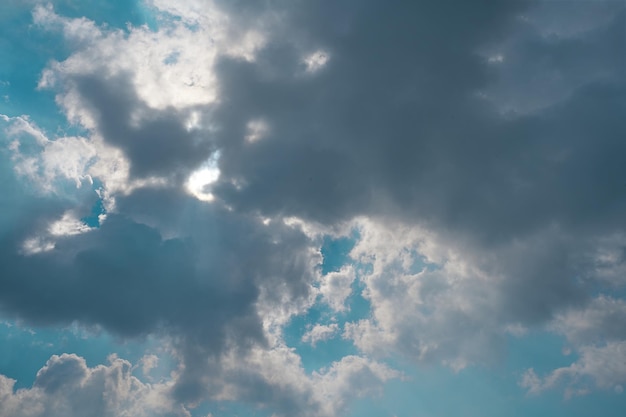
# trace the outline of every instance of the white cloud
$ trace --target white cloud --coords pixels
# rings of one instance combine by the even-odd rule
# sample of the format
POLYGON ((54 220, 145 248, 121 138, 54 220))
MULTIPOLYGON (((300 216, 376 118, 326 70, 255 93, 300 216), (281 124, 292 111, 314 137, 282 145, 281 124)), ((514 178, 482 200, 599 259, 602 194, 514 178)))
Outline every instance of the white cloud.
MULTIPOLYGON (((308 376, 304 371, 299 357, 291 348, 278 344, 269 349, 256 348, 245 354, 235 347, 222 357, 218 368, 213 368, 211 378, 207 379, 208 396, 214 401, 223 402, 244 400, 257 407, 271 407, 277 416, 301 415, 311 417, 331 417, 344 414, 348 405, 353 399, 381 395, 383 382, 402 377, 401 373, 374 361, 359 356, 348 356, 308 376)), ((130 362, 111 354, 108 364, 88 367, 84 359, 74 354, 52 355, 38 373, 31 388, 14 389, 15 381, 0 374, 0 417, 158 417, 190 417, 190 411, 175 401, 171 395, 178 373, 174 373, 168 378, 157 383, 145 383, 131 373, 134 368, 130 362)), ((138 363, 146 376, 156 366, 158 359, 155 355, 146 355, 138 363)))
POLYGON ((319 373, 313 372, 314 388, 328 416, 343 415, 348 402, 356 398, 375 397, 382 394, 382 383, 392 379, 398 379, 404 377, 401 373, 392 369, 385 365, 359 356, 345 356, 339 361, 334 363, 328 368, 319 373))
POLYGON ((323 50, 318 50, 308 55, 304 58, 304 62, 306 66, 306 71, 310 73, 314 73, 322 69, 326 65, 330 58, 329 53, 323 50))
POLYGON ((145 355, 140 359, 139 363, 141 367, 143 375, 148 377, 151 371, 152 370, 158 366, 159 360, 158 356, 157 356, 153 354, 148 354, 150 355, 145 355))
POLYGON ((401 373, 385 365, 360 356, 346 356, 324 368, 307 375, 302 367, 301 360, 293 349, 279 344, 268 350, 254 349, 248 356, 242 357, 230 356, 223 361, 222 379, 215 386, 221 389, 214 398, 223 400, 244 399, 263 407, 270 405, 270 400, 277 415, 283 416, 298 415, 314 417, 331 417, 345 414, 348 404, 356 398, 380 395, 384 382, 402 377, 401 373), (260 396, 259 392, 266 393, 260 396))
POLYGON ((549 325, 550 329, 565 336, 570 342, 577 346, 601 342, 608 340, 626 340, 626 302, 622 299, 618 299, 604 295, 600 295, 592 300, 588 305, 582 308, 574 308, 558 313, 549 325))
POLYGON ((563 388, 565 397, 588 394, 593 388, 609 389, 619 393, 626 382, 626 341, 617 341, 598 346, 584 346, 579 349, 580 358, 569 366, 556 369, 544 376, 538 376, 534 370, 530 369, 525 372, 520 381, 520 386, 526 389, 529 394, 538 394, 548 389, 563 388))
POLYGON ((73 354, 63 354, 59 356, 53 355, 39 371, 32 388, 14 389, 15 381, 0 374, 0 417, 70 417, 74 416, 113 417, 142 417, 171 416, 190 417, 188 411, 169 400, 168 392, 172 383, 146 384, 131 374, 131 363, 111 355, 108 365, 99 365, 90 369, 83 358, 73 354))
POLYGON ((527 370, 520 381, 520 385, 527 390, 529 394, 537 394, 552 389, 563 389, 565 397, 588 394, 595 388, 612 389, 619 394, 626 380, 626 311, 626 303, 621 299, 600 295, 581 308, 574 308, 558 313, 549 325, 549 329, 566 337, 571 347, 564 347, 564 355, 568 356, 574 351, 578 357, 570 366, 555 369, 541 377, 532 369, 527 370))
POLYGON ((458 370, 474 362, 487 362, 493 358, 507 325, 506 319, 498 318, 498 312, 496 285, 499 275, 490 276, 484 271, 488 264, 482 265, 477 253, 468 251, 420 228, 403 225, 387 225, 362 219, 359 223, 360 239, 351 252, 351 257, 361 264, 361 278, 365 284, 364 294, 371 305, 372 317, 355 323, 346 323, 344 336, 354 341, 355 345, 365 352, 385 356, 400 352, 418 362, 437 361, 458 370))
MULTIPOLYGON (((71 56, 62 62, 54 62, 43 74, 39 88, 52 88, 66 77, 84 74, 93 74, 96 70, 109 77, 124 72, 131 73, 134 87, 142 100, 155 109, 171 106, 181 107, 212 102, 216 99, 215 78, 211 71, 217 52, 216 47, 210 43, 210 33, 196 33, 182 26, 156 32, 151 31, 145 27, 133 27, 128 35, 120 30, 103 30, 85 19, 69 19, 57 15, 50 9, 40 8, 35 11, 36 22, 51 30, 55 28, 51 23, 56 23, 63 28, 65 36, 76 48, 71 56)), ((93 121, 72 95, 71 90, 58 97, 59 103, 63 105, 70 119, 81 123, 87 127, 93 127, 93 121)), ((141 118, 142 114, 135 114, 135 118, 141 118)))
MULTIPOLYGON (((364 352, 386 358, 399 353, 417 362, 437 362, 458 370, 470 365, 497 361, 505 347, 507 335, 522 337, 531 329, 556 317, 550 326, 551 330, 560 333, 577 342, 576 346, 594 341, 625 340, 623 317, 626 313, 623 301, 603 296, 596 299, 585 309, 580 282, 573 273, 563 272, 574 270, 590 246, 573 243, 557 229, 544 230, 498 247, 481 248, 445 234, 426 230, 417 226, 386 221, 361 219, 356 223, 361 237, 349 255, 355 260, 359 278, 365 286, 363 294, 371 306, 371 317, 345 325, 343 335, 364 352), (554 257, 563 250, 582 255, 569 257, 554 257)), ((603 278, 590 274, 587 279, 591 282, 599 282, 603 278)))
POLYGON ((325 325, 317 324, 310 328, 302 337, 302 341, 306 343, 310 343, 314 348, 319 341, 325 341, 330 339, 336 335, 340 331, 338 323, 330 323, 332 324, 325 325))
POLYGON ((265 120, 256 118, 249 121, 247 125, 247 132, 245 138, 246 142, 252 143, 256 142, 266 137, 270 130, 268 123, 265 120))
POLYGON ((49 223, 46 229, 36 231, 36 235, 25 239, 22 245, 22 250, 25 255, 31 255, 52 250, 55 246, 57 240, 84 233, 94 230, 95 229, 87 225, 76 216, 76 213, 70 210, 65 212, 60 219, 55 220, 49 223))
POLYGON ((83 223, 80 219, 77 218, 76 214, 71 211, 68 211, 58 220, 50 224, 48 228, 49 235, 60 237, 65 236, 70 236, 86 232, 93 229, 92 228, 83 223))
POLYGON ((354 268, 350 265, 342 267, 339 271, 330 272, 320 277, 320 286, 319 290, 323 300, 334 310, 338 312, 345 311, 346 307, 345 303, 352 291, 351 286, 355 278, 355 273, 354 268))
POLYGON ((49 139, 45 132, 25 116, 11 117, 1 115, 7 126, 5 130, 7 139, 11 141, 9 148, 12 152, 12 157, 15 172, 22 177, 30 182, 36 190, 46 194, 65 194, 63 182, 68 180, 74 183, 75 188, 80 188, 86 182, 92 185, 92 177, 98 177, 110 183, 109 188, 117 191, 120 186, 119 182, 125 182, 127 175, 124 171, 124 159, 112 149, 103 144, 96 136, 89 139, 82 137, 62 137, 49 139))
POLYGON ((187 23, 191 25, 200 25, 209 27, 222 28, 227 24, 228 16, 219 9, 212 0, 150 0, 146 3, 150 4, 158 10, 181 18, 187 23))
MULTIPOLYGON (((122 73, 130 74, 134 88, 141 99, 151 108, 162 109, 171 107, 182 108, 213 103, 218 99, 217 81, 214 72, 214 65, 219 56, 226 55, 252 60, 257 49, 263 45, 262 35, 250 30, 237 33, 230 27, 229 19, 208 1, 197 9, 190 3, 163 3, 155 0, 154 5, 159 9, 200 23, 191 27, 174 19, 163 19, 158 30, 154 31, 144 26, 130 28, 128 34, 121 30, 98 27, 94 22, 84 18, 73 19, 60 16, 50 7, 37 6, 33 14, 35 22, 50 31, 60 30, 73 48, 73 54, 62 62, 53 62, 43 74, 40 83, 39 88, 52 88, 69 77, 98 73, 105 78, 122 73)), ((65 109, 70 120, 77 121, 87 127, 93 127, 94 122, 71 91, 71 86, 58 97, 58 101, 65 109)), ((136 119, 140 119, 146 115, 139 113, 132 115, 136 119)))
POLYGON ((52 250, 55 245, 54 241, 49 240, 43 237, 33 237, 25 240, 22 245, 22 253, 27 255, 31 255, 52 250))

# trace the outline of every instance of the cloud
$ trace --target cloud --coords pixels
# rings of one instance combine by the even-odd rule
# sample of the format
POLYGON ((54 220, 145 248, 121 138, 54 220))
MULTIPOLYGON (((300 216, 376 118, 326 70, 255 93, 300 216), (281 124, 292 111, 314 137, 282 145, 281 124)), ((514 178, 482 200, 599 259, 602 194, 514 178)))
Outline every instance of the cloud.
MULTIPOLYGON (((208 379, 213 401, 245 400, 261 408, 270 407, 275 411, 275 415, 332 416, 344 413, 351 398, 379 395, 383 382, 402 375, 382 364, 358 356, 348 356, 311 375, 306 375, 300 363, 300 359, 292 350, 282 346, 271 350, 254 349, 243 355, 239 352, 231 352, 223 357, 221 368, 208 379)), ((158 382, 146 383, 132 374, 133 365, 129 362, 111 354, 108 364, 88 368, 84 358, 72 353, 52 356, 38 372, 32 387, 14 390, 15 381, 0 374, 0 417, 66 416, 70 415, 93 416, 191 416, 191 411, 172 399, 171 391, 176 388, 178 373, 174 372, 171 376, 158 382)), ((150 356, 139 361, 143 367, 154 364, 156 357, 150 356)))
POLYGON ((505 349, 509 335, 523 335, 525 329, 542 325, 557 312, 568 307, 574 309, 584 305, 587 298, 583 284, 574 279, 565 279, 561 273, 574 267, 566 258, 554 257, 559 251, 576 250, 558 231, 545 231, 522 240, 495 248, 486 249, 474 244, 473 240, 461 241, 452 236, 408 226, 404 223, 378 222, 362 219, 356 225, 360 239, 350 253, 359 269, 360 279, 365 287, 363 295, 371 304, 372 317, 345 324, 344 337, 350 339, 363 351, 383 357, 400 353, 417 363, 441 363, 458 370, 472 364, 498 363, 505 349), (531 258, 534 264, 526 263, 531 258))
POLYGON ((334 310, 340 312, 346 310, 345 302, 346 300, 352 292, 351 286, 355 278, 355 273, 352 266, 345 266, 340 270, 327 273, 321 279, 320 288, 319 290, 323 300, 334 310))
POLYGON ((594 388, 611 389, 620 394, 626 381, 626 329, 624 317, 626 313, 626 304, 623 300, 602 295, 595 298, 583 308, 567 310, 556 316, 550 325, 552 330, 565 336, 579 357, 569 366, 555 369, 541 377, 531 368, 524 373, 519 384, 530 394, 538 394, 551 389, 563 389, 566 397, 589 394, 594 388))
POLYGON ((391 379, 401 378, 402 374, 389 368, 382 364, 356 356, 345 356, 340 362, 336 362, 324 372, 314 374, 314 379, 320 382, 317 387, 320 391, 318 395, 322 398, 327 409, 330 409, 327 415, 340 415, 350 401, 356 398, 375 397, 381 394, 381 383, 391 379))
MULTIPOLYGON (((223 58, 216 67, 224 99, 214 112, 221 125, 218 145, 223 151, 220 161, 221 177, 213 189, 215 196, 241 211, 260 212, 266 216, 291 214, 309 222, 338 225, 364 216, 385 234, 362 236, 353 258, 367 255, 374 260, 372 274, 365 274, 366 295, 372 306, 373 318, 346 326, 346 333, 364 352, 387 354, 398 351, 417 361, 435 360, 460 369, 470 363, 491 362, 504 347, 511 328, 542 327, 563 309, 583 308, 591 300, 590 287, 601 280, 598 268, 579 260, 594 258, 594 244, 624 229, 623 166, 616 155, 623 155, 623 69, 622 38, 615 29, 623 26, 624 11, 591 25, 594 29, 583 33, 561 33, 550 39, 536 33, 541 29, 524 23, 525 13, 533 8, 509 3, 482 5, 480 14, 454 10, 464 21, 454 21, 444 5, 379 6, 368 3, 358 8, 343 8, 342 4, 293 13, 302 37, 295 41, 270 40, 252 62, 223 58), (546 57, 546 66, 563 79, 558 89, 541 103, 510 114, 499 100, 486 94, 501 77, 519 77, 538 55, 546 57), (302 46, 313 39, 332 56, 321 72, 308 79, 297 78, 302 46), (261 117, 272 126, 270 135, 253 146, 246 146, 244 125, 252 117, 261 117), (518 36, 519 44, 503 45, 503 60, 498 67, 481 52, 518 36), (435 269, 411 270, 431 249, 443 254, 430 260, 435 269), (592 51, 597 58, 592 65, 583 58, 592 51), (518 62, 516 75, 508 62, 518 62), (445 31, 435 22, 446 21, 445 31)), ((525 81, 508 82, 514 96, 524 101, 525 81)), ((546 83, 541 67, 534 74, 546 83)))
POLYGON ((604 295, 595 298, 582 309, 573 309, 565 311, 556 316, 551 325, 553 330, 564 335, 572 343, 577 345, 626 339, 626 302, 622 299, 618 299, 604 295))
MULTIPOLYGON (((194 31, 183 25, 173 25, 154 33, 146 27, 132 28, 128 34, 121 30, 100 28, 86 18, 70 19, 57 15, 51 7, 38 6, 34 11, 34 21, 49 32, 62 31, 66 41, 75 52, 63 62, 52 62, 42 75, 39 87, 57 90, 57 99, 70 121, 79 123, 92 131, 92 136, 123 152, 128 161, 130 174, 133 178, 166 177, 189 173, 207 159, 215 149, 207 132, 199 133, 199 127, 208 122, 201 117, 207 110, 206 106, 216 100, 216 84, 212 70, 213 62, 220 53, 224 53, 219 28, 211 28, 217 32, 194 31)), ((224 39, 224 48, 229 49, 229 42, 224 39)))
POLYGON ((44 367, 40 369, 32 387, 14 390, 15 381, 0 374, 0 417, 36 417, 41 416, 58 417, 71 415, 92 416, 148 416, 179 417, 190 416, 189 412, 182 407, 168 400, 167 392, 171 387, 164 383, 146 384, 131 374, 131 363, 114 356, 110 356, 108 365, 100 365, 92 368, 87 366, 83 358, 73 354, 52 355, 44 367))
POLYGON ((574 89, 594 81, 614 79, 624 64, 624 58, 610 53, 623 41, 615 33, 623 23, 623 5, 609 1, 567 5, 565 14, 563 6, 547 1, 537 3, 525 12, 515 31, 496 45, 489 47, 485 54, 502 58, 494 61, 499 77, 483 93, 496 103, 503 113, 523 114, 536 112, 568 98, 574 89))
POLYGON ((565 389, 564 393, 566 397, 588 394, 593 388, 612 389, 618 394, 622 392, 623 385, 626 381, 626 344, 623 340, 618 342, 610 342, 600 346, 586 346, 580 349, 580 358, 569 366, 556 369, 542 377, 538 376, 533 369, 526 370, 519 384, 528 390, 528 394, 538 394, 543 391, 561 386, 565 389))
MULTIPOLYGON (((121 336, 136 338, 151 334, 173 337, 188 370, 204 368, 192 361, 201 360, 198 356, 218 354, 232 343, 242 348, 250 344, 265 344, 263 321, 271 318, 258 316, 256 303, 263 304, 278 311, 286 305, 308 302, 315 258, 308 241, 302 234, 278 223, 271 226, 213 209, 195 200, 197 213, 189 218, 187 237, 164 239, 155 229, 117 214, 109 214, 99 229, 80 234, 60 237, 53 250, 27 255, 15 250, 16 242, 9 239, 2 240, 3 254, 2 305, 4 311, 40 325, 68 324, 76 320, 85 325, 96 325, 121 336), (242 241, 240 232, 249 238, 242 241)), ((188 200, 188 210, 194 211, 192 196, 170 196, 178 203, 188 200)))
POLYGON ((78 189, 83 183, 92 179, 88 177, 89 167, 97 157, 99 148, 82 137, 62 137, 51 141, 40 128, 26 117, 9 117, 5 115, 0 116, 6 124, 5 132, 15 172, 45 193, 57 193, 62 186, 59 180, 72 180, 78 189))
POLYGON ((318 341, 325 341, 331 338, 337 334, 339 330, 339 325, 336 323, 332 323, 328 325, 323 325, 317 324, 309 329, 302 337, 302 341, 310 343, 314 348, 318 341))
POLYGON ((381 363, 359 356, 346 356, 322 369, 306 376, 299 357, 294 350, 283 345, 270 350, 252 350, 248 356, 227 357, 222 362, 224 366, 219 383, 214 385, 222 390, 217 398, 226 399, 230 398, 241 399, 266 407, 272 407, 279 415, 328 416, 344 415, 351 401, 360 397, 380 395, 383 383, 391 379, 401 378, 402 374, 381 363))
POLYGON ((158 366, 159 359, 156 355, 152 354, 149 355, 145 355, 140 359, 140 363, 142 371, 144 375, 145 376, 149 376, 150 371, 158 366))
MULTIPOLYGON (((6 128, 2 157, 11 168, 0 172, 12 189, 0 202, 3 214, 0 239, 0 311, 48 327, 73 323, 99 327, 124 338, 161 337, 181 363, 166 397, 185 405, 207 400, 244 400, 282 414, 340 415, 349 399, 377 392, 383 382, 400 375, 378 361, 398 355, 415 363, 436 362, 457 369, 498 360, 513 329, 548 328, 570 339, 582 359, 543 378, 529 371, 522 385, 534 392, 566 380, 575 385, 590 376, 599 388, 624 383, 620 366, 605 374, 599 369, 620 359, 624 337, 621 327, 610 323, 623 315, 623 300, 610 292, 623 286, 624 220, 624 99, 623 8, 582 18, 586 31, 574 31, 551 10, 551 24, 529 3, 431 4, 411 2, 286 2, 150 1, 159 27, 109 28, 84 18, 66 18, 45 5, 34 8, 35 30, 62 37, 70 53, 61 61, 50 61, 42 73, 38 88, 52 91, 62 112, 83 133, 73 136, 49 135, 26 117, 1 116, 6 128), (359 321, 312 328, 304 340, 322 340, 341 328, 364 356, 348 356, 311 375, 306 375, 295 352, 283 343, 282 330, 292 316, 303 313, 319 300, 342 313, 355 278, 361 282, 372 314, 359 321), (353 230, 360 232, 348 266, 320 277, 320 231, 353 230), (80 224, 98 201, 104 205, 107 217, 95 227, 80 224), (189 191, 187 184, 209 166, 213 177, 189 191)), ((70 392, 110 368, 127 366, 116 359, 105 368, 89 368, 76 356, 53 357, 32 389, 14 392, 5 377, 4 397, 65 411, 86 392, 55 400, 46 394, 55 378, 68 382, 59 389, 70 392)))

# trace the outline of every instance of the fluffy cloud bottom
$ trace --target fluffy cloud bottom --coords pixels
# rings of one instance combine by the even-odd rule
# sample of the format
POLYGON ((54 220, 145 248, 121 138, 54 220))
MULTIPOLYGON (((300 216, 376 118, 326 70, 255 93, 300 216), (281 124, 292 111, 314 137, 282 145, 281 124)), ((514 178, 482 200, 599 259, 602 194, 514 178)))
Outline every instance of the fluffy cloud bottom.
POLYGON ((14 390, 15 381, 0 374, 0 417, 60 417, 73 416, 96 417, 162 417, 189 416, 189 412, 182 407, 172 402, 167 394, 171 387, 168 383, 151 384, 143 382, 133 375, 131 363, 112 355, 107 365, 88 367, 84 359, 74 354, 64 354, 52 356, 38 373, 32 388, 14 390))
MULTIPOLYGON (((171 377, 156 383, 144 382, 132 373, 138 367, 114 355, 110 355, 108 364, 89 367, 81 356, 65 354, 53 355, 39 371, 31 388, 13 389, 16 381, 0 374, 0 417, 64 417, 71 416, 94 417, 188 417, 192 415, 193 405, 187 408, 175 400, 173 394, 176 381, 181 374, 173 371, 171 377)), ((291 349, 280 347, 270 350, 259 350, 246 357, 231 356, 222 358, 221 373, 212 375, 213 384, 221 388, 213 393, 213 401, 233 401, 243 399, 260 408, 269 408, 280 415, 331 416, 344 414, 349 403, 354 398, 375 395, 380 392, 383 383, 391 378, 398 378, 400 374, 381 364, 356 356, 347 356, 323 370, 307 376, 300 365, 300 358, 291 349)), ((148 372, 154 356, 143 358, 138 365, 148 372)))

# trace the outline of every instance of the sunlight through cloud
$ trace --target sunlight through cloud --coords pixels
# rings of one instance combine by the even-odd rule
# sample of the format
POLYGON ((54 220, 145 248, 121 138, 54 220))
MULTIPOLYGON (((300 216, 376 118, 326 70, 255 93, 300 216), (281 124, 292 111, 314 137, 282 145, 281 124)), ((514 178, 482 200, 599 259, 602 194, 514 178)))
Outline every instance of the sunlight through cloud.
POLYGON ((192 173, 188 179, 186 185, 188 191, 199 200, 209 202, 214 200, 213 194, 208 190, 209 186, 218 180, 220 175, 220 171, 218 167, 218 162, 220 154, 219 151, 213 154, 210 159, 197 170, 192 173))

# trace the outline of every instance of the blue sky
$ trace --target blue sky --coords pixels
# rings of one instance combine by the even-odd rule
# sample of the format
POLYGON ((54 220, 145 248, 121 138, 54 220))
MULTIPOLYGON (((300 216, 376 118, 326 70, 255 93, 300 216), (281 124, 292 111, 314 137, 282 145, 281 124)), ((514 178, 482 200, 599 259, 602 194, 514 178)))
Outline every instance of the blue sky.
POLYGON ((146 0, 136 1, 7 1, 0 8, 0 417, 210 416, 399 417, 494 416, 619 416, 626 405, 626 213, 625 23, 624 1, 508 1, 467 4, 462 2, 146 0))

